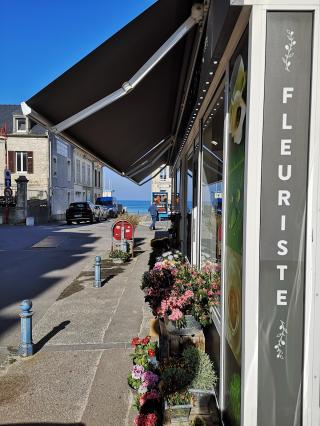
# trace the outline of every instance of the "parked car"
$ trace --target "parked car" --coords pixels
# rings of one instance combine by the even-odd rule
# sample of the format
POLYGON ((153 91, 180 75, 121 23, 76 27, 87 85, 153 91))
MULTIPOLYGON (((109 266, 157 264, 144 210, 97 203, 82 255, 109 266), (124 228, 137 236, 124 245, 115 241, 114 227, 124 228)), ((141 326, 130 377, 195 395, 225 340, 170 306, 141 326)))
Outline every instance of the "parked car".
POLYGON ((73 221, 79 223, 83 221, 89 221, 90 223, 94 223, 94 221, 99 222, 101 214, 99 207, 90 202, 75 202, 71 203, 66 211, 66 215, 67 225, 71 225, 73 221))
POLYGON ((95 205, 95 207, 99 209, 100 213, 100 220, 107 220, 108 216, 108 209, 103 206, 99 205, 95 205))
POLYGON ((108 217, 115 218, 118 216, 118 205, 115 197, 98 197, 96 200, 96 204, 104 207, 108 209, 108 217))

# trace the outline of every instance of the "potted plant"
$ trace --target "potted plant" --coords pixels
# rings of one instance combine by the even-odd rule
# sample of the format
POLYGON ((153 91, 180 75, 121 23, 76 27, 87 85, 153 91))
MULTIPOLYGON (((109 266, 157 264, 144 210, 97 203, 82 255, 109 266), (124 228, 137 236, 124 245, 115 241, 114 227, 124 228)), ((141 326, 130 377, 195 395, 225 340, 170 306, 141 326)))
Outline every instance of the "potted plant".
POLYGON ((199 414, 203 415, 210 414, 210 407, 214 394, 214 387, 217 383, 218 380, 211 361, 207 353, 202 350, 192 346, 190 346, 183 350, 182 356, 186 367, 191 371, 192 379, 189 384, 189 391, 192 396, 192 400, 195 414, 199 414))
POLYGON ((164 417, 166 421, 172 420, 184 422, 188 420, 192 406, 191 403, 191 396, 187 389, 192 377, 185 365, 182 359, 172 358, 162 364, 161 365, 161 380, 159 387, 164 397, 165 402, 164 409, 164 417))
POLYGON ((191 401, 191 394, 187 391, 177 391, 167 396, 165 400, 164 415, 164 420, 168 422, 173 420, 176 422, 188 422, 190 414, 192 408, 191 401))
POLYGON ((110 250, 109 258, 115 263, 121 264, 124 263, 128 261, 130 257, 130 254, 121 250, 112 250, 111 252, 110 250))

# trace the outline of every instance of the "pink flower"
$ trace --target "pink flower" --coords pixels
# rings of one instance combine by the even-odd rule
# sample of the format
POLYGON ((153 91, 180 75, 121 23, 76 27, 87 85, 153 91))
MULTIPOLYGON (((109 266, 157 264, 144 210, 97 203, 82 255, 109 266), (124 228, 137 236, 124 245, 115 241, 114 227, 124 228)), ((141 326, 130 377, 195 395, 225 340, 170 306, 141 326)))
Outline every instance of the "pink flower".
POLYGON ((181 319, 183 316, 182 312, 178 309, 173 309, 170 315, 169 314, 169 319, 173 321, 177 321, 181 319))
POLYGON ((151 391, 147 392, 141 396, 139 400, 140 406, 143 406, 147 400, 154 399, 158 399, 160 398, 159 393, 156 389, 152 389, 151 391))
POLYGON ((137 415, 134 420, 134 425, 137 426, 155 426, 157 423, 157 417, 155 413, 150 413, 145 415, 141 414, 137 415))
POLYGON ((186 298, 190 298, 194 296, 194 294, 191 290, 187 290, 184 295, 186 298))
POLYGON ((140 365, 134 365, 134 366, 132 370, 132 378, 140 380, 142 375, 145 371, 144 367, 140 365))

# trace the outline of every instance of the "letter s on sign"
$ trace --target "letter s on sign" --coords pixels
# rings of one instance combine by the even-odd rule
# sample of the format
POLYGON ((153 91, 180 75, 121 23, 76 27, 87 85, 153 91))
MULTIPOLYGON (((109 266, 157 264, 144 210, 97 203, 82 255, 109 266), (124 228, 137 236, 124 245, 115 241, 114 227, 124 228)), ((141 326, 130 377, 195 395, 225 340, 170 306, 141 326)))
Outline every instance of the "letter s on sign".
POLYGON ((288 253, 288 248, 286 247, 288 243, 286 240, 279 240, 277 244, 277 245, 279 249, 277 252, 278 255, 283 256, 287 255, 288 253))

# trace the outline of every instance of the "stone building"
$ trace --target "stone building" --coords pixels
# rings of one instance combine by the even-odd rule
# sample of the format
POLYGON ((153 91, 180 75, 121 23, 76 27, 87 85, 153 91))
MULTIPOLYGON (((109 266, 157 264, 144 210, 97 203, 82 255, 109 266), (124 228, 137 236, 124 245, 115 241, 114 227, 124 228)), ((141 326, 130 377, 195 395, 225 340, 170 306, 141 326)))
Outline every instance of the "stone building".
POLYGON ((171 204, 171 198, 172 184, 170 175, 170 171, 169 167, 165 167, 164 169, 160 171, 160 169, 156 170, 155 172, 156 176, 152 179, 151 184, 151 192, 166 192, 168 195, 168 203, 171 204))
POLYGON ((49 199, 49 176, 48 172, 49 154, 49 148, 48 133, 43 127, 36 125, 28 118, 23 116, 20 105, 0 105, 0 127, 6 127, 7 139, 7 155, 4 139, 0 144, 0 192, 3 196, 4 184, 4 171, 7 167, 11 172, 12 188, 14 192, 16 186, 15 179, 22 175, 26 176, 28 180, 28 199, 49 199))
POLYGON ((25 176, 28 180, 28 202, 30 207, 29 215, 40 215, 39 208, 35 207, 41 205, 41 221, 54 220, 64 220, 66 209, 72 200, 83 201, 87 200, 94 201, 97 197, 102 195, 102 163, 96 161, 94 157, 77 148, 68 142, 50 132, 23 115, 20 105, 0 105, 0 127, 6 129, 7 138, 0 141, 0 193, 2 197, 5 188, 4 171, 8 168, 11 172, 11 186, 14 194, 16 189, 16 179, 20 176, 25 176))
POLYGON ((103 192, 103 187, 102 170, 103 164, 99 162, 95 159, 89 154, 83 151, 78 148, 74 148, 74 201, 90 201, 95 202, 97 197, 102 196, 103 192))

